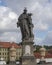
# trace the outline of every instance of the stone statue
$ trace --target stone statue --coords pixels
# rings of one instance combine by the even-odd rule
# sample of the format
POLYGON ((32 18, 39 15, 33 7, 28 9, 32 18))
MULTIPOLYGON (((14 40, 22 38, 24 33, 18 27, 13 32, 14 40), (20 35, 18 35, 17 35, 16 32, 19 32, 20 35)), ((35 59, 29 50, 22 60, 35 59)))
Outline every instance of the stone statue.
POLYGON ((28 23, 27 21, 28 25, 30 34, 30 38, 34 37, 33 32, 33 27, 34 27, 32 23, 32 17, 31 19, 32 13, 28 13, 28 23))
POLYGON ((17 27, 20 27, 22 35, 22 40, 30 40, 28 39, 33 38, 34 34, 33 36, 32 29, 33 29, 32 18, 31 19, 32 14, 31 13, 27 13, 27 9, 25 8, 23 13, 19 16, 17 24, 17 27))

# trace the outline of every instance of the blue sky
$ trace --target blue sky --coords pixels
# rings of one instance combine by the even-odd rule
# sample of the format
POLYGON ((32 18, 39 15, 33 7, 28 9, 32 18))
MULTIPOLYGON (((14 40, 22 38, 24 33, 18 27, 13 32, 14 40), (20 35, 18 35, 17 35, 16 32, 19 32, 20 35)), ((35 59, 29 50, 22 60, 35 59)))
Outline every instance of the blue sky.
POLYGON ((21 42, 21 36, 20 29, 19 27, 18 29, 16 24, 19 16, 23 11, 24 7, 27 7, 28 11, 29 12, 33 13, 32 20, 32 21, 34 25, 33 34, 34 32, 34 38, 35 36, 34 40, 35 44, 44 45, 52 45, 52 0, 32 0, 34 1, 30 0, 0 0, 0 41, 3 41, 16 42, 18 43, 21 42))
POLYGON ((5 2, 3 1, 5 0, 0 0, 0 6, 6 6, 5 2))

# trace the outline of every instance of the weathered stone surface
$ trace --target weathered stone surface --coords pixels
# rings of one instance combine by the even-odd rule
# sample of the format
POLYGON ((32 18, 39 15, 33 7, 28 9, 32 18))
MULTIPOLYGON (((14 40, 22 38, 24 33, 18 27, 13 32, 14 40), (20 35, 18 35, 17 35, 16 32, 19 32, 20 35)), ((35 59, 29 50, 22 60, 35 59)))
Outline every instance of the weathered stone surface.
POLYGON ((27 56, 28 55, 29 56, 34 56, 33 55, 33 43, 35 42, 22 42, 22 56, 27 56), (29 49, 25 49, 27 48, 25 47, 28 46, 30 47, 30 53, 29 55, 28 54, 28 52, 26 55, 26 50, 28 51, 29 49))
POLYGON ((11 61, 10 60, 9 65, 16 65, 16 61, 11 61))
POLYGON ((17 27, 20 27, 21 32, 22 36, 22 40, 24 41, 25 40, 29 40, 30 38, 30 41, 33 41, 34 37, 32 30, 33 30, 32 17, 31 19, 32 14, 31 13, 27 13, 27 12, 26 8, 25 8, 23 13, 19 16, 17 24, 17 27))
POLYGON ((34 56, 23 56, 22 59, 22 65, 36 65, 36 61, 34 56))
POLYGON ((24 65, 36 65, 36 58, 34 57, 33 50, 33 46, 34 42, 22 42, 22 51, 21 64, 24 65), (30 50, 29 51, 29 49, 30 49, 30 50))

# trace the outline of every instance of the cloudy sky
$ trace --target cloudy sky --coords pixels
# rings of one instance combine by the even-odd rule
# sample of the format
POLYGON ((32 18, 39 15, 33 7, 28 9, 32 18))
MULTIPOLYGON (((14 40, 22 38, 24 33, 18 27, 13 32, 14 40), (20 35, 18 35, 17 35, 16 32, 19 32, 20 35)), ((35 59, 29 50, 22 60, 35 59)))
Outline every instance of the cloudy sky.
POLYGON ((21 36, 20 29, 19 27, 18 29, 16 24, 18 20, 19 15, 23 12, 24 7, 27 7, 29 13, 30 12, 33 14, 32 19, 32 21, 34 25, 33 34, 34 32, 34 40, 35 44, 44 45, 52 45, 52 0, 0 0, 0 41, 4 41, 17 42, 17 43, 21 42, 21 36))

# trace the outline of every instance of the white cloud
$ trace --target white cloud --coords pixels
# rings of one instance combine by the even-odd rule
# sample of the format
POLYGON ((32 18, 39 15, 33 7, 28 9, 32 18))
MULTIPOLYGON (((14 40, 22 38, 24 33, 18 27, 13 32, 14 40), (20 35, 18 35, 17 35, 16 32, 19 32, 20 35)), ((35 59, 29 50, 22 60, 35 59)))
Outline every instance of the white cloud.
POLYGON ((13 19, 17 19, 17 15, 13 12, 10 12, 9 15, 10 18, 13 19))
POLYGON ((42 43, 42 39, 37 37, 35 39, 35 44, 39 45, 37 44, 42 45, 41 41, 42 43))
POLYGON ((48 45, 52 45, 52 31, 48 31, 48 33, 45 38, 42 42, 43 44, 48 45))
POLYGON ((15 41, 15 42, 20 40, 16 40, 19 38, 17 36, 18 32, 17 31, 19 31, 17 28, 16 21, 17 23, 17 18, 18 18, 17 14, 13 12, 10 8, 2 6, 0 6, 0 15, 1 13, 0 18, 0 41, 15 41), (16 28, 17 30, 16 32, 16 28), (11 34, 11 32, 12 32, 12 33, 11 34))
POLYGON ((51 5, 48 5, 44 6, 38 2, 34 2, 36 3, 34 4, 33 5, 30 9, 31 12, 33 12, 33 15, 32 19, 33 17, 33 22, 35 26, 36 29, 39 30, 48 30, 50 26, 51 28, 52 26, 52 9, 51 5))
POLYGON ((38 23, 34 25, 34 28, 35 30, 39 30, 43 31, 48 29, 48 25, 43 23, 41 21, 39 22, 38 23))
POLYGON ((10 33, 12 32, 3 32, 1 37, 0 35, 0 41, 7 41, 14 42, 18 42, 18 44, 20 40, 21 42, 21 34, 18 32, 13 31, 15 32, 10 33))
POLYGON ((18 16, 10 9, 7 7, 0 6, 0 15, 1 13, 0 18, 0 30, 3 29, 11 29, 12 27, 12 29, 17 27, 13 26, 16 25, 17 20, 18 16))
POLYGON ((25 0, 20 1, 22 0, 17 1, 19 0, 13 0, 9 1, 11 0, 6 0, 7 6, 13 9, 14 10, 16 10, 14 11, 18 13, 16 14, 21 14, 22 11, 20 10, 23 10, 24 7, 27 7, 29 12, 30 10, 33 14, 32 19, 33 17, 33 23, 36 22, 38 23, 40 21, 44 22, 44 23, 47 27, 47 25, 51 26, 50 25, 52 26, 52 5, 51 7, 52 4, 52 3, 51 3, 47 0, 35 0, 31 1, 33 0, 27 0, 29 1, 25 0), (12 4, 10 3, 13 2, 12 4), (13 4, 14 4, 14 5, 13 6, 13 4))

